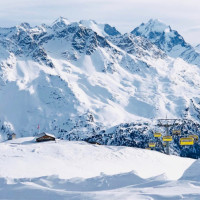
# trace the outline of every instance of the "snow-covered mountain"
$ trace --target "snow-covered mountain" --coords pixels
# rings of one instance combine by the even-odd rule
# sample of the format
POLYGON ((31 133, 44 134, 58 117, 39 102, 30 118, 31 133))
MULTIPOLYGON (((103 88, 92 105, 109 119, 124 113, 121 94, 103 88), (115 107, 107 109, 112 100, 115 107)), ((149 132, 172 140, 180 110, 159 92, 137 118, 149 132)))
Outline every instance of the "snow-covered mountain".
POLYGON ((200 44, 198 44, 195 48, 196 51, 200 53, 200 44))
MULTIPOLYGON (((89 140, 97 140, 104 144, 133 145, 137 146, 137 142, 128 142, 129 138, 137 137, 142 140, 141 134, 146 134, 145 138, 151 138, 152 130, 152 123, 154 119, 167 116, 173 118, 187 118, 192 120, 194 124, 190 124, 191 130, 195 130, 199 123, 200 105, 200 97, 199 92, 200 82, 199 78, 200 70, 196 64, 198 56, 193 60, 190 52, 200 55, 193 49, 186 51, 191 46, 185 43, 181 47, 179 39, 183 42, 183 38, 178 35, 172 40, 171 34, 179 34, 169 28, 169 33, 160 41, 160 33, 166 27, 159 22, 149 21, 151 30, 156 30, 152 37, 139 26, 133 33, 121 34, 114 28, 108 25, 99 24, 91 20, 76 22, 71 22, 61 17, 51 25, 42 24, 41 26, 31 27, 27 22, 15 27, 0 29, 0 114, 1 140, 5 139, 7 133, 15 132, 18 137, 37 134, 38 123, 41 131, 48 131, 61 138, 76 140, 80 139, 89 140), (171 49, 167 48, 166 39, 170 39, 171 49), (185 52, 180 54, 174 54, 175 50, 185 52), (119 134, 123 132, 124 136, 119 134)), ((181 153, 178 148, 176 154, 181 153)), ((144 141, 141 146, 145 146, 144 141)))
POLYGON ((200 54, 197 52, 195 50, 191 45, 187 43, 184 39, 176 30, 172 30, 172 28, 159 20, 155 20, 151 19, 147 23, 143 23, 138 27, 134 29, 131 33, 137 36, 141 36, 146 38, 156 45, 170 56, 175 58, 179 57, 185 60, 186 62, 200 66, 200 54))

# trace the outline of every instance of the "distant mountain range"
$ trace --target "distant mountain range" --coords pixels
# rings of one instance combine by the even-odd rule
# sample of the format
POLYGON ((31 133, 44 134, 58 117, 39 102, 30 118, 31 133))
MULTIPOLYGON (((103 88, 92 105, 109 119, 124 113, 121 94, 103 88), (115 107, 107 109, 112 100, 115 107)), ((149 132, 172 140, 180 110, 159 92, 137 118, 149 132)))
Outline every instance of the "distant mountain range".
MULTIPOLYGON (((188 44, 178 32, 158 20, 150 20, 136 28, 130 33, 122 34, 114 27, 107 24, 99 24, 92 20, 82 20, 78 22, 70 22, 66 19, 61 17, 51 25, 42 24, 41 26, 32 27, 27 23, 22 23, 21 25, 9 28, 0 28, 0 126, 1 140, 5 139, 7 133, 15 132, 17 137, 33 135, 40 131, 48 131, 61 138, 68 139, 82 139, 93 138, 97 135, 118 133, 122 130, 126 123, 141 133, 142 126, 142 133, 151 134, 153 120, 160 117, 187 118, 198 124, 200 117, 200 81, 199 77, 200 71, 200 60, 199 45, 195 48, 188 44), (41 130, 36 130, 39 124, 41 130)), ((109 138, 103 143, 112 143, 109 138)))

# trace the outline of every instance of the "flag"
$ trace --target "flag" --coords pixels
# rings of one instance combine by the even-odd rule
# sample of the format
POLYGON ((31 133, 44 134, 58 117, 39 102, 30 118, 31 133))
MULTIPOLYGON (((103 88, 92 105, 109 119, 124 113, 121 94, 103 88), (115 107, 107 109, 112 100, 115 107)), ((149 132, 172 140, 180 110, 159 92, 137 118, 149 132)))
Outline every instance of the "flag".
POLYGON ((38 123, 37 129, 40 129, 40 127, 38 123))

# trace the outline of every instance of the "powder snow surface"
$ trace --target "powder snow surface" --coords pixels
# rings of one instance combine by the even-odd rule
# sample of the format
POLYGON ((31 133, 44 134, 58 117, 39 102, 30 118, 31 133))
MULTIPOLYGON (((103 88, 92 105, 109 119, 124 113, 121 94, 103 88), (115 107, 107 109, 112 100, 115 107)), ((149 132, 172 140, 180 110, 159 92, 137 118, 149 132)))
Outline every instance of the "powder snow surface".
POLYGON ((33 199, 121 199, 200 199, 200 186, 199 182, 200 178, 198 171, 200 162, 192 159, 173 156, 169 156, 154 151, 125 147, 103 146, 89 144, 82 142, 61 141, 40 143, 36 143, 33 137, 28 137, 6 142, 0 144, 0 199, 18 199, 22 200, 33 199))

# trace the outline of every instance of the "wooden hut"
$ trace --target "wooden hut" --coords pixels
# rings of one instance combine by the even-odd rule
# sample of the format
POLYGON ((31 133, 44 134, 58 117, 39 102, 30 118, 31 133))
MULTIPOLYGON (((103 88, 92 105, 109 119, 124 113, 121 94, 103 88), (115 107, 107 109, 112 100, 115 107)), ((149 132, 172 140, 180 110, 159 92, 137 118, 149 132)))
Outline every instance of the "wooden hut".
POLYGON ((8 140, 11 140, 16 139, 16 134, 14 133, 10 134, 7 135, 8 140))
POLYGON ((93 141, 86 141, 91 144, 102 145, 100 143, 93 141))
POLYGON ((38 135, 37 134, 36 141, 38 142, 51 141, 55 141, 55 139, 56 139, 54 135, 44 132, 42 133, 38 135))

